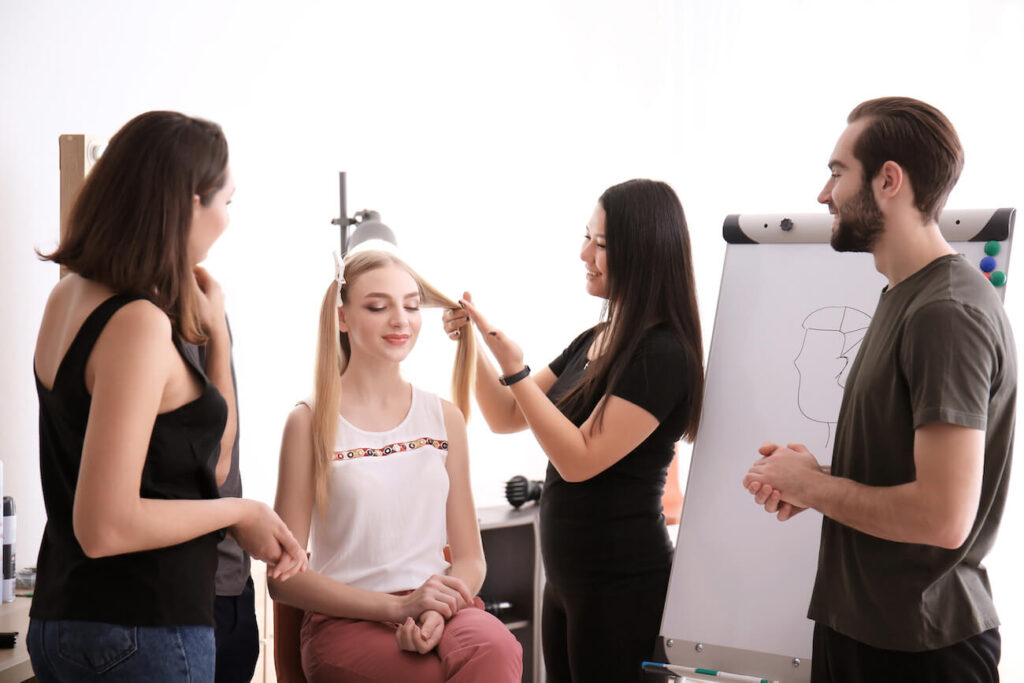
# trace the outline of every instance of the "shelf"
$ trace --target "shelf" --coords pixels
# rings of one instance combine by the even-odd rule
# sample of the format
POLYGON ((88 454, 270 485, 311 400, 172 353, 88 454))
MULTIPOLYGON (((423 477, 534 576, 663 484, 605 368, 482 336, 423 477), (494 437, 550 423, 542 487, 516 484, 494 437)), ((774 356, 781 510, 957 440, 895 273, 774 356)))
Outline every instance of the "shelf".
POLYGON ((523 683, 544 683, 545 677, 541 652, 540 615, 544 579, 540 556, 538 510, 536 504, 527 504, 518 509, 506 505, 478 508, 477 512, 481 531, 481 538, 487 565, 487 576, 478 594, 486 602, 508 602, 513 606, 498 617, 523 646, 523 683))
POLYGON ((506 627, 511 631, 527 628, 531 625, 531 620, 518 620, 520 621, 503 622, 506 627))

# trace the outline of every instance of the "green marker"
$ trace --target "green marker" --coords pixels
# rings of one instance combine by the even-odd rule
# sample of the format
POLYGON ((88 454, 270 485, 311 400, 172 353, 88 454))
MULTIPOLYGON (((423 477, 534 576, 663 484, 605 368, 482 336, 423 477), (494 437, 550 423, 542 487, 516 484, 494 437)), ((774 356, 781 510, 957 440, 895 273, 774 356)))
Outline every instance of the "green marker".
POLYGON ((1001 250, 1001 246, 999 242, 993 240, 987 242, 984 247, 984 252, 990 256, 994 256, 998 254, 1001 250))
POLYGON ((667 664, 656 662, 644 661, 641 666, 644 671, 660 673, 667 671, 674 674, 684 675, 689 674, 699 674, 709 676, 727 681, 734 681, 738 683, 779 683, 775 680, 757 677, 701 668, 695 668, 686 666, 667 664))
POLYGON ((997 287, 1000 287, 1004 285, 1006 281, 1006 274, 1002 271, 993 271, 990 278, 992 284, 997 287))

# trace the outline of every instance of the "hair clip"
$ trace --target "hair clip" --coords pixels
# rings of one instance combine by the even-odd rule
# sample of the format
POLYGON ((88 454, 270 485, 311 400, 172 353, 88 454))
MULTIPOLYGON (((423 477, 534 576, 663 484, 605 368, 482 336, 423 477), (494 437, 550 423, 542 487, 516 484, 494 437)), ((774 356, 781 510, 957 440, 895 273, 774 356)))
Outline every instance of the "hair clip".
POLYGON ((337 251, 333 251, 332 254, 334 258, 335 266, 335 279, 337 283, 337 306, 342 307, 342 288, 346 282, 344 275, 344 262, 337 251))

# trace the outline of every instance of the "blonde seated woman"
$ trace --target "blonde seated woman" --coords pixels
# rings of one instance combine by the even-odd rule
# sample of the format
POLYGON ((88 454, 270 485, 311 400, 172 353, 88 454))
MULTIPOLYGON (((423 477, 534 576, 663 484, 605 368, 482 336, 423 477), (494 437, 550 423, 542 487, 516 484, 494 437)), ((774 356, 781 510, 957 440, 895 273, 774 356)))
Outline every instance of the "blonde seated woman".
POLYGON ((521 681, 522 647, 499 620, 485 611, 477 593, 485 577, 485 564, 471 489, 465 423, 475 356, 472 334, 461 340, 453 376, 453 392, 459 407, 410 384, 400 374, 400 364, 414 348, 421 325, 420 306, 456 306, 394 256, 386 252, 362 251, 347 257, 341 281, 330 284, 321 309, 314 396, 292 410, 284 430, 275 509, 302 545, 311 538, 309 571, 286 582, 270 579, 272 598, 305 610, 301 633, 301 665, 308 681, 521 681), (446 544, 450 549, 450 563, 443 554, 446 544))

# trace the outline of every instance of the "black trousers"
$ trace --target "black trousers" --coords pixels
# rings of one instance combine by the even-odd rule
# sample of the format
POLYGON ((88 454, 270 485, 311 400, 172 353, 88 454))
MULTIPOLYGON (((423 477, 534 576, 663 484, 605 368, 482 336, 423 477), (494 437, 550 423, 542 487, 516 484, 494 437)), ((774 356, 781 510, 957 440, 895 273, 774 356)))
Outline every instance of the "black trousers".
POLYGON ((1001 651, 1001 641, 998 629, 992 629, 945 648, 920 652, 904 652, 875 648, 847 637, 826 626, 816 623, 814 628, 811 683, 999 683, 998 665, 1001 651))
POLYGON ((565 585, 556 585, 549 580, 544 588, 542 623, 543 654, 549 683, 632 683, 644 680, 640 663, 651 658, 660 628, 669 575, 667 571, 626 581, 582 585, 567 581, 565 585))
POLYGON ((215 629, 216 651, 215 679, 216 683, 249 683, 252 679, 259 656, 259 633, 255 615, 254 594, 254 585, 250 576, 240 596, 217 596, 215 600, 215 629))

